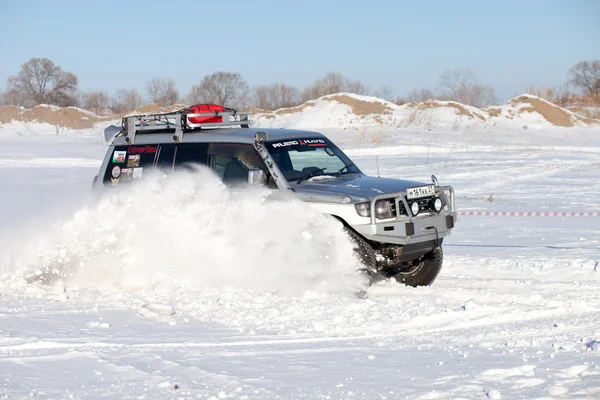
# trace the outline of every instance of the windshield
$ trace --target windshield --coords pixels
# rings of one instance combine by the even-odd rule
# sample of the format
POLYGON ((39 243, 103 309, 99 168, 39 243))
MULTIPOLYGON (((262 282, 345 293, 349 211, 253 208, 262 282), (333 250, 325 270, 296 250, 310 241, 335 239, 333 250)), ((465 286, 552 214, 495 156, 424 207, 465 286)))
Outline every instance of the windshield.
POLYGON ((311 139, 297 139, 265 143, 267 148, 272 157, 284 176, 289 181, 301 181, 309 179, 315 176, 327 175, 333 177, 345 174, 361 173, 361 172, 343 152, 332 143, 326 139, 311 139))

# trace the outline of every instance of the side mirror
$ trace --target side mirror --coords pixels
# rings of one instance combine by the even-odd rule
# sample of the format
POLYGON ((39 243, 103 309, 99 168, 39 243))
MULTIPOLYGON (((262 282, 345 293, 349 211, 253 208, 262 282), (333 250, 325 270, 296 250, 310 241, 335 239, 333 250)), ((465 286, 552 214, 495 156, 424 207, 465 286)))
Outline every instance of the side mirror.
POLYGON ((267 176, 263 170, 261 169, 250 169, 248 172, 248 183, 251 185, 266 185, 267 180, 267 176))

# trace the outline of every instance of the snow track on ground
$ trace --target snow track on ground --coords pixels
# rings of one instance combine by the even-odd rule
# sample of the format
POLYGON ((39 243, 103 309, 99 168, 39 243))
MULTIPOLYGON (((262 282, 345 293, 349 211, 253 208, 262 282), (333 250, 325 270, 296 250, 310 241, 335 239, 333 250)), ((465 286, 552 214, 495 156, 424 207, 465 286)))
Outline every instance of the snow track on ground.
MULTIPOLYGON (((275 199, 273 209, 249 207, 265 197, 256 192, 243 202, 229 201, 225 191, 190 202, 191 192, 202 193, 203 187, 191 177, 183 177, 176 191, 156 184, 169 194, 162 204, 150 190, 124 201, 89 202, 89 185, 105 149, 91 141, 57 138, 55 142, 21 145, 14 139, 0 149, 0 186, 11 197, 0 197, 0 255, 0 398, 79 398, 384 399, 473 399, 492 398, 597 399, 600 395, 600 231, 599 218, 459 217, 454 234, 445 240, 445 265, 432 287, 408 288, 384 280, 368 290, 365 298, 356 297, 346 284, 330 279, 348 267, 344 249, 347 244, 328 224, 299 205, 275 199), (135 241, 138 236, 156 234, 140 218, 168 208, 167 203, 184 212, 175 222, 181 231, 149 247, 135 241), (74 268, 75 274, 58 275, 49 285, 21 279, 52 260, 74 268), (172 266, 156 254, 191 247, 191 239, 203 239, 192 259, 210 251, 212 262, 203 266, 180 257, 172 266), (102 245, 127 243, 106 266, 102 245), (271 245, 254 249, 257 223, 262 229, 258 237, 283 246, 273 253, 271 245), (267 286, 252 277, 275 268, 280 268, 267 286), (236 264, 229 248, 235 245, 245 246, 243 263, 236 264), (217 221, 232 229, 211 230, 209 221, 217 221), (220 216, 209 211, 223 201, 220 216), (211 274, 226 266, 231 275, 211 274), (126 210, 135 205, 143 209, 139 215, 126 210), (275 212, 277 225, 267 223, 275 212), (195 215, 205 223, 194 226, 195 215), (314 254, 330 257, 326 263, 314 254)), ((466 211, 499 211, 600 212, 599 147, 478 146, 455 144, 448 148, 421 146, 351 150, 352 158, 364 172, 390 177, 425 180, 433 173, 456 189, 459 208, 466 211)), ((173 232, 166 219, 160 219, 163 232, 173 232)))

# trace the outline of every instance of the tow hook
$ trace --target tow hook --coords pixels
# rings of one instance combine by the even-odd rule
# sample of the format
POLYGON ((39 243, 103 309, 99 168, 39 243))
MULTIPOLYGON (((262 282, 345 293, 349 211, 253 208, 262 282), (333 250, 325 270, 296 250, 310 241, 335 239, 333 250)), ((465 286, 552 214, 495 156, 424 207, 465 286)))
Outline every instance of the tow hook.
POLYGON ((434 242, 436 248, 440 246, 439 239, 439 234, 438 230, 436 226, 429 226, 422 229, 425 231, 435 230, 436 238, 434 242))

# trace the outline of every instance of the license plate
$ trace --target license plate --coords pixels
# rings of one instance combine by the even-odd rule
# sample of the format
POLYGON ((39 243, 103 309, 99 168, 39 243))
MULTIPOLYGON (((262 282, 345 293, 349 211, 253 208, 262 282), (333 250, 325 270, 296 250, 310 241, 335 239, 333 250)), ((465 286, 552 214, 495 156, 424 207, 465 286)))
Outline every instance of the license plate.
POLYGON ((407 191, 407 199, 413 199, 425 197, 432 196, 435 194, 435 186, 433 185, 427 185, 429 186, 424 186, 412 188, 408 188, 407 191))

